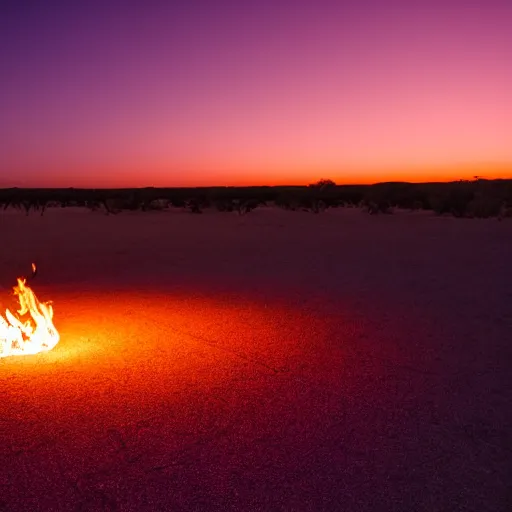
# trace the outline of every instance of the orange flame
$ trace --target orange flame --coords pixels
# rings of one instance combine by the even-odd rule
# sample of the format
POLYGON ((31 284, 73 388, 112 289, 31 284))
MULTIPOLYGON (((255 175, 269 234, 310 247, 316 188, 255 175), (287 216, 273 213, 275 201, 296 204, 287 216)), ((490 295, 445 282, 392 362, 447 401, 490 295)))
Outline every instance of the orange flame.
MULTIPOLYGON (((6 308, 5 318, 0 315, 0 357, 19 355, 29 355, 50 350, 59 342, 59 334, 53 323, 53 309, 50 303, 39 302, 31 288, 26 285, 26 278, 17 278, 18 285, 14 287, 14 294, 18 299, 20 307, 16 315, 6 308), (25 321, 20 318, 29 315, 25 321)), ((35 275, 36 267, 32 263, 32 270, 35 275)))

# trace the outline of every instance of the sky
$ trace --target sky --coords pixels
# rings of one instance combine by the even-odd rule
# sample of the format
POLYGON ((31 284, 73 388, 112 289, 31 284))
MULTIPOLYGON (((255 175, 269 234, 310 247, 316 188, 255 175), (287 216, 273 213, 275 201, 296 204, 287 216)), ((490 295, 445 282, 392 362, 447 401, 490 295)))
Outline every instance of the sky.
POLYGON ((8 0, 0 14, 0 187, 116 187, 305 184, 327 177, 340 183, 371 183, 381 181, 442 181, 480 177, 512 177, 512 2, 508 0, 352 0, 242 0, 40 1, 8 0))

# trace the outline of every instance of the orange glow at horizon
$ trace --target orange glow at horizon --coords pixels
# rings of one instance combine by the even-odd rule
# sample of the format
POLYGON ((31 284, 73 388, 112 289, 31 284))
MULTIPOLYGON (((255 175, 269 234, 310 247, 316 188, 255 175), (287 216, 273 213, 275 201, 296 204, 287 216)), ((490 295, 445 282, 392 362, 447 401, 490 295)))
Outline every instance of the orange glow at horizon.
POLYGON ((301 186, 310 184, 322 179, 331 179, 339 185, 367 185, 382 182, 409 182, 413 183, 434 182, 446 182, 462 180, 472 180, 476 177, 487 179, 512 179, 512 165, 488 162, 480 164, 464 164, 449 166, 439 166, 425 167, 421 166, 397 168, 392 166, 383 169, 361 168, 349 168, 345 170, 334 167, 273 169, 269 170, 254 168, 245 169, 243 173, 237 172, 235 168, 212 172, 196 173, 174 171, 168 172, 165 166, 152 166, 153 172, 144 172, 144 167, 97 167, 94 173, 75 167, 76 173, 73 179, 69 179, 69 173, 64 170, 53 174, 53 178, 49 179, 50 172, 46 173, 47 179, 34 179, 27 183, 6 183, 5 187, 18 186, 49 188, 135 188, 154 187, 165 188, 169 187, 262 186, 301 186))

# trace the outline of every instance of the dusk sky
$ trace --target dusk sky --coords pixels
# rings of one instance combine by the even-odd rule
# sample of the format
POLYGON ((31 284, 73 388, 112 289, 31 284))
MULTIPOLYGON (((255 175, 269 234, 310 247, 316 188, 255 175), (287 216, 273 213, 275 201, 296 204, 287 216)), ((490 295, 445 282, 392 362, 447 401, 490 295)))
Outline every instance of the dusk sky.
POLYGON ((487 177, 512 177, 512 2, 508 0, 381 1, 373 0, 293 0, 71 1, 16 1, 0 10, 0 187, 19 186, 97 187, 304 184, 328 177, 342 184, 397 180, 416 181, 487 177))

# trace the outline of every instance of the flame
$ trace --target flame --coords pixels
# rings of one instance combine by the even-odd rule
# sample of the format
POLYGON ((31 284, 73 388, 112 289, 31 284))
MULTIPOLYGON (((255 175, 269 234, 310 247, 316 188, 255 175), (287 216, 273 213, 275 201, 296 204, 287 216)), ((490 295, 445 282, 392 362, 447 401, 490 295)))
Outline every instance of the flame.
MULTIPOLYGON (((39 302, 31 288, 27 286, 25 278, 17 278, 17 284, 14 288, 14 295, 17 296, 20 307, 15 315, 8 309, 6 309, 5 318, 0 315, 0 357, 19 355, 29 355, 50 350, 59 342, 59 334, 53 323, 53 309, 50 303, 39 302)), ((32 264, 33 276, 36 272, 36 265, 32 264)))

